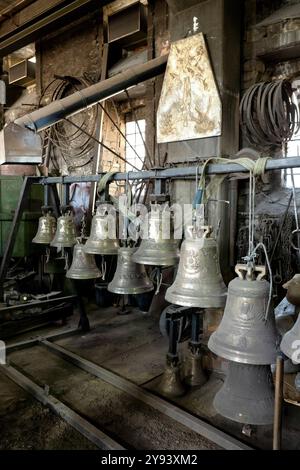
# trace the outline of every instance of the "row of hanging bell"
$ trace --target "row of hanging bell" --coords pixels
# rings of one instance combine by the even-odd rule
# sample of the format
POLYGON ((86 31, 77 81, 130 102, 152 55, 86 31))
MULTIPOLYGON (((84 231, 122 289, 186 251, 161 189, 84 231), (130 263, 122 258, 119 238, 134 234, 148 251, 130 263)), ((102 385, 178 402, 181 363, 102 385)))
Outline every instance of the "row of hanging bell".
POLYGON ((109 211, 109 207, 112 207, 105 204, 100 204, 97 208, 96 214, 94 216, 92 220, 90 235, 84 247, 84 251, 89 254, 100 255, 117 255, 119 247, 119 243, 117 239, 116 228, 115 221, 112 221, 112 227, 110 223, 109 211))
POLYGON ((180 260, 176 277, 174 283, 167 289, 165 298, 170 303, 183 306, 201 308, 217 308, 224 307, 227 293, 227 289, 223 281, 220 269, 219 258, 216 240, 211 237, 212 227, 206 226, 202 228, 201 233, 193 227, 186 228, 185 239, 181 245, 180 256, 180 260))
POLYGON ((135 253, 137 252, 137 248, 123 247, 124 248, 119 248, 118 253, 117 267, 112 281, 108 285, 108 290, 114 293, 123 295, 130 294, 139 294, 151 291, 154 287, 146 272, 145 266, 137 263, 133 261, 135 253))
POLYGON ((173 266, 178 262, 179 256, 179 240, 174 238, 174 218, 167 204, 152 204, 151 207, 150 212, 142 228, 142 240, 140 245, 133 256, 133 261, 139 264, 145 265, 162 266, 173 266))
POLYGON ((42 210, 43 215, 39 218, 38 229, 36 234, 32 241, 34 243, 39 244, 43 244, 47 245, 51 243, 55 235, 57 226, 56 218, 52 215, 53 211, 52 207, 44 206, 42 210))
POLYGON ((266 312, 269 303, 270 285, 264 278, 266 271, 264 266, 236 265, 236 272, 239 276, 229 283, 227 300, 223 317, 218 329, 211 336, 208 343, 209 349, 219 356, 229 360, 228 367, 228 372, 223 385, 215 397, 213 404, 216 410, 222 415, 234 421, 246 424, 259 425, 267 425, 273 423, 274 405, 274 389, 271 372, 270 364, 275 363, 278 351, 278 336, 275 325, 275 319, 273 310, 266 312))
POLYGON ((71 265, 69 269, 66 274, 66 277, 77 280, 85 280, 98 278, 102 275, 96 264, 94 256, 85 252, 85 245, 77 238, 73 251, 73 257, 71 265))
POLYGON ((73 247, 76 243, 76 230, 74 218, 70 209, 66 213, 59 217, 57 221, 52 214, 52 208, 47 206, 42 208, 43 214, 39 219, 38 229, 36 234, 32 241, 33 243, 42 244, 49 244, 54 247, 61 248, 73 247))

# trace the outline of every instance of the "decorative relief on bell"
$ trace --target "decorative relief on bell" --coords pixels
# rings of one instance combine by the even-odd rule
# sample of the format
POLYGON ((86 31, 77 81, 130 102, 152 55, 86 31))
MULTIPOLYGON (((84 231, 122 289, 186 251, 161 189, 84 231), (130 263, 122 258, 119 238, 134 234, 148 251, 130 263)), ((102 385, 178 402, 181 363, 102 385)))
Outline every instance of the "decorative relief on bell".
POLYGON ((133 261, 133 256, 137 249, 137 248, 124 247, 119 249, 117 268, 113 279, 108 286, 108 291, 123 295, 130 294, 138 294, 148 292, 154 289, 153 284, 148 277, 144 266, 133 261))
POLYGON ((201 236, 193 230, 193 227, 188 227, 186 231, 186 237, 182 244, 180 252, 180 259, 176 278, 171 287, 169 287, 166 293, 166 300, 172 304, 200 308, 222 308, 225 304, 227 290, 222 278, 220 270, 218 253, 216 241, 210 237, 211 230, 204 230, 201 236))
POLYGON ((234 362, 257 365, 271 364, 276 362, 276 357, 278 353, 278 334, 276 330, 274 313, 271 308, 266 319, 266 312, 270 291, 270 285, 266 280, 262 279, 265 269, 261 266, 253 267, 253 272, 246 274, 250 268, 246 265, 238 265, 238 270, 239 276, 230 282, 228 288, 228 294, 224 314, 218 329, 211 335, 208 344, 209 349, 219 356, 234 362), (257 278, 254 274, 258 274, 257 278))
POLYGON ((93 255, 85 253, 84 249, 84 245, 82 243, 78 243, 74 246, 72 263, 66 274, 67 278, 82 280, 93 279, 101 277, 101 273, 97 266, 93 255))

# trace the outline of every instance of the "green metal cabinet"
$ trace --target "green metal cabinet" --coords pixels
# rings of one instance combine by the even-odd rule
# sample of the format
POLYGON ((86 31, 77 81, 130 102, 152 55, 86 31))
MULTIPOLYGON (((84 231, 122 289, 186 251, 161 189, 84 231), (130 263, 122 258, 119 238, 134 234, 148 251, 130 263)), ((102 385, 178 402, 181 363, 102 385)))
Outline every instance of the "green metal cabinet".
MULTIPOLYGON (((25 205, 25 209, 21 220, 12 256, 17 257, 22 257, 31 255, 36 251, 36 247, 32 243, 32 239, 35 235, 38 225, 38 220, 41 215, 41 207, 43 204, 43 189, 41 185, 32 185, 30 191, 30 195, 25 205)), ((15 209, 18 203, 23 181, 23 176, 0 176, 0 256, 3 256, 4 251, 14 214, 15 209)))

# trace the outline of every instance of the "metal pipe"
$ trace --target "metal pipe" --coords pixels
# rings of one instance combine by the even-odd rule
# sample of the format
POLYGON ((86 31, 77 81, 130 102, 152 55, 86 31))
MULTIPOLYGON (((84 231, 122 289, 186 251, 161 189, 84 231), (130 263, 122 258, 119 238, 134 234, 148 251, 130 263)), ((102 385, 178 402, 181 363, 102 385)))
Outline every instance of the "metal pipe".
POLYGON ((273 438, 273 450, 281 450, 282 432, 282 420, 283 398, 283 389, 284 367, 284 362, 282 356, 277 356, 276 367, 275 390, 274 417, 273 438))
POLYGON ((54 101, 48 105, 23 116, 15 120, 16 125, 17 124, 38 132, 62 120, 77 113, 126 89, 139 83, 152 78, 164 72, 167 64, 168 55, 163 56, 149 61, 145 64, 138 65, 126 71, 106 80, 99 82, 62 99, 54 101))
MULTIPOLYGON (((190 178, 195 179, 196 166, 186 167, 178 167, 159 170, 148 170, 124 172, 118 172, 112 176, 112 180, 117 181, 135 180, 139 180, 176 178, 181 179, 190 178)), ((102 178, 105 173, 101 173, 97 175, 81 176, 49 177, 29 177, 33 183, 44 184, 54 184, 63 183, 65 184, 87 182, 97 182, 102 178)), ((220 174, 243 173, 248 173, 248 170, 240 165, 235 163, 229 164, 212 164, 207 166, 206 171, 207 174, 220 174)), ((285 159, 280 159, 268 160, 266 166, 266 171, 271 171, 281 169, 296 168, 300 168, 300 157, 292 157, 285 159)), ((199 167, 198 174, 201 175, 202 171, 202 167, 199 167)))

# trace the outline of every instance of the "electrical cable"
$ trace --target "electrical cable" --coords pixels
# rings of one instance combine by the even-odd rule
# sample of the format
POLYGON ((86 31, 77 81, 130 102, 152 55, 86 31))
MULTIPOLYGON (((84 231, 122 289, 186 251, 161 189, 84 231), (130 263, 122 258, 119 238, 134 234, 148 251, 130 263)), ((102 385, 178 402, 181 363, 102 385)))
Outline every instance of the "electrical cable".
POLYGON ((250 143, 257 146, 264 147, 267 145, 281 145, 290 140, 295 133, 299 131, 299 113, 298 106, 295 104, 294 91, 289 80, 284 79, 270 82, 261 82, 254 85, 245 92, 240 104, 240 119, 242 130, 250 143))

